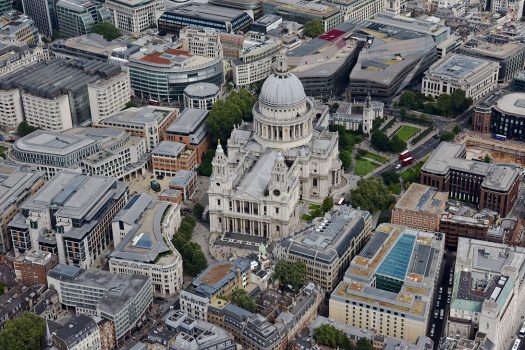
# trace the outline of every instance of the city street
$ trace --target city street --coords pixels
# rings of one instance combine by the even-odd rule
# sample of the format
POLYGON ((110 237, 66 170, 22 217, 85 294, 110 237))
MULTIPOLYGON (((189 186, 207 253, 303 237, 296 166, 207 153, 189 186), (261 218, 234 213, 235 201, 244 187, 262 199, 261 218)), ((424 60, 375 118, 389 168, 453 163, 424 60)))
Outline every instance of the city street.
POLYGON ((431 317, 431 322, 429 322, 429 327, 427 334, 433 341, 436 349, 441 337, 444 336, 446 321, 448 314, 448 309, 449 305, 448 302, 449 290, 451 296, 452 290, 452 284, 449 283, 450 279, 450 275, 453 270, 455 263, 455 252, 451 252, 447 251, 443 257, 442 272, 440 283, 436 286, 433 306, 431 309, 432 314, 431 317), (441 310, 443 310, 443 316, 441 319, 441 310), (431 332, 434 327, 434 333, 431 332), (435 313, 437 310, 437 317, 435 313))

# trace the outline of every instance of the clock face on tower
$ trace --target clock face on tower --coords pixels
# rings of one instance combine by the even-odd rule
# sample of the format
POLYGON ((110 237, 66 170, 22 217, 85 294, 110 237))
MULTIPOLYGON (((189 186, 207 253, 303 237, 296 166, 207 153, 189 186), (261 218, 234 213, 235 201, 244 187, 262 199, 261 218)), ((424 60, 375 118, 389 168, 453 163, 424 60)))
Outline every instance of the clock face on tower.
POLYGON ((275 196, 279 196, 280 195, 280 191, 276 189, 273 191, 273 193, 275 196))

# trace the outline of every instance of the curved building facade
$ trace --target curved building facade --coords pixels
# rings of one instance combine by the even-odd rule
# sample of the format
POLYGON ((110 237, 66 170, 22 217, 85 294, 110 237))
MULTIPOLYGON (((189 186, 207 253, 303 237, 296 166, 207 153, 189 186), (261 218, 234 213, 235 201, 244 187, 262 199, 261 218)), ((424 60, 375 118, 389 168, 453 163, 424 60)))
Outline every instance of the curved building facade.
POLYGON ((209 3, 213 5, 238 9, 247 12, 252 12, 254 19, 260 18, 263 14, 262 6, 262 2, 258 0, 250 0, 246 1, 242 0, 210 0, 209 3))
POLYGON ((200 82, 206 82, 221 86, 224 81, 223 64, 220 58, 211 58, 191 55, 188 51, 170 48, 160 51, 153 49, 146 49, 131 56, 129 62, 131 86, 135 93, 143 98, 167 101, 172 102, 183 103, 183 95, 185 88, 189 85, 200 82))
POLYGON ((510 138, 518 140, 525 141, 525 93, 510 93, 501 97, 493 107, 492 112, 491 125, 492 123, 492 132, 495 134, 503 135, 510 138))

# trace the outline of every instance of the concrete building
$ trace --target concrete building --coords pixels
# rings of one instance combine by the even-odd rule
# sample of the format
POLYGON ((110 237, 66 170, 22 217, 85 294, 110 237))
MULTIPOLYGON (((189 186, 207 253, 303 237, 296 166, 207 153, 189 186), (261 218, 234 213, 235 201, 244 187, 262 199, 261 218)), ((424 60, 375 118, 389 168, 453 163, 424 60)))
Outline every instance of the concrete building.
POLYGON ((210 305, 216 303, 217 299, 230 296, 233 290, 238 288, 245 289, 249 282, 251 270, 250 269, 250 261, 245 258, 239 258, 233 261, 224 261, 211 264, 192 281, 191 285, 181 291, 180 300, 181 310, 194 319, 212 322, 208 319, 213 316, 208 314, 208 309, 210 305))
POLYGON ((143 138, 146 142, 146 148, 147 152, 151 152, 165 137, 164 133, 177 117, 179 113, 178 109, 174 108, 155 106, 146 106, 142 107, 133 107, 117 112, 94 123, 94 127, 113 128, 117 128, 122 129, 129 133, 133 136, 143 138))
POLYGON ((512 208, 518 197, 518 189, 520 181, 520 168, 516 165, 492 164, 465 159, 466 152, 465 145, 456 144, 447 142, 442 142, 421 169, 420 183, 425 185, 434 187, 441 191, 448 192, 448 198, 468 201, 476 205, 481 209, 487 208, 498 213, 502 216, 506 216, 512 208))
POLYGON ((298 0, 283 1, 279 0, 263 0, 263 8, 264 14, 276 15, 282 17, 283 20, 294 21, 303 24, 311 20, 319 20, 323 26, 325 32, 340 25, 344 20, 343 13, 335 6, 312 1, 298 0))
POLYGON ((11 1, 6 0, 2 0, 1 2, 0 0, 0 15, 1 15, 6 12, 10 11, 12 9, 12 5, 11 1))
POLYGON ((442 235, 437 233, 419 231, 391 224, 381 224, 376 230, 372 238, 361 252, 353 259, 343 280, 332 293, 329 302, 329 315, 330 319, 364 329, 374 329, 378 335, 388 336, 414 343, 420 337, 425 336, 432 317, 432 309, 434 292, 439 282, 441 263, 444 250, 444 243, 442 235))
MULTIPOLYGON (((211 58, 222 57, 224 49, 220 37, 223 32, 210 28, 198 28, 189 26, 182 28, 179 32, 179 39, 182 49, 187 51, 194 55, 211 58)), ((236 37, 242 38, 243 36, 239 34, 229 34, 236 37)))
POLYGON ((511 0, 509 1, 495 0, 490 2, 490 11, 494 13, 501 12, 505 13, 510 14, 512 21, 520 21, 523 15, 524 7, 524 0, 511 0))
POLYGON ((8 225, 11 220, 19 211, 19 207, 27 198, 33 194, 44 185, 44 177, 42 172, 31 172, 29 168, 21 167, 16 164, 10 163, 0 159, 0 250, 0 254, 6 254, 12 248, 10 231, 8 225))
POLYGON ((366 20, 386 10, 386 4, 389 3, 385 1, 371 0, 324 0, 323 3, 327 3, 338 8, 342 11, 344 21, 347 21, 351 19, 360 20, 366 20))
POLYGON ((489 131, 495 134, 503 135, 510 138, 522 141, 525 140, 525 93, 509 93, 501 96, 493 106, 490 121, 490 126, 489 131))
POLYGON ((220 6, 215 6, 210 4, 198 3, 193 3, 188 5, 169 9, 162 14, 158 20, 158 28, 160 33, 167 33, 178 34, 182 28, 189 26, 201 29, 208 28, 230 33, 234 33, 245 30, 254 21, 246 12, 236 9, 220 6))
POLYGON ((38 30, 34 23, 33 19, 32 19, 26 15, 15 10, 13 10, 0 15, 0 37, 6 39, 19 41, 29 45, 35 45, 39 43, 40 39, 38 34, 38 30))
POLYGON ((165 140, 185 144, 187 147, 196 151, 197 161, 200 165, 202 161, 204 154, 208 149, 210 137, 206 121, 208 115, 208 111, 203 109, 186 108, 166 130, 164 136, 165 140))
POLYGON ((220 58, 209 58, 200 56, 196 56, 186 51, 168 47, 169 48, 149 47, 129 57, 129 66, 132 88, 139 97, 172 102, 183 103, 183 93, 185 88, 189 85, 199 82, 207 82, 220 86, 224 83, 223 68, 223 64, 220 58))
POLYGON ((118 66, 98 61, 85 61, 57 59, 39 62, 16 72, 3 79, 0 85, 1 94, 21 112, 24 116, 16 116, 16 119, 24 118, 28 124, 39 128, 57 131, 66 130, 90 120, 91 115, 97 116, 110 114, 121 110, 130 99, 129 80, 129 75, 118 66))
MULTIPOLYGON (((90 60, 112 61, 114 53, 121 52, 126 52, 127 48, 127 42, 121 38, 118 38, 112 41, 105 40, 102 35, 94 33, 91 33, 81 36, 64 39, 59 39, 55 40, 50 44, 50 48, 56 57, 67 58, 87 59, 90 60)), ((133 49, 139 50, 139 46, 133 49)))
POLYGON ((482 97, 497 87, 499 66, 498 63, 482 59, 456 54, 450 54, 441 60, 433 64, 425 74, 422 83, 421 92, 426 96, 430 96, 436 98, 443 93, 451 93, 458 89, 465 91, 465 96, 476 100, 482 97))
MULTIPOLYGON (((49 51, 46 49, 39 46, 34 47, 30 47, 26 44, 17 40, 16 41, 0 39, 0 78, 16 72, 24 68, 40 61, 49 59, 49 51)), ((0 108, 6 108, 4 106, 0 108)), ((0 112, 1 115, 4 112, 0 112)))
POLYGON ((262 1, 258 0, 242 1, 244 0, 212 0, 208 2, 213 5, 241 10, 249 14, 251 18, 257 19, 263 15, 262 6, 262 1))
POLYGON ((40 251, 32 251, 17 257, 13 262, 13 269, 14 269, 17 281, 26 285, 47 285, 47 273, 58 264, 58 258, 50 252, 40 251))
POLYGON ((107 8, 102 6, 102 3, 95 0, 58 0, 55 5, 58 25, 61 35, 68 37, 73 37, 87 34, 91 31, 91 27, 97 23, 106 22, 111 22, 112 20, 111 14, 107 8))
POLYGON ((329 294, 341 280, 351 261, 364 246, 367 240, 371 235, 371 216, 369 212, 359 210, 349 207, 341 206, 317 222, 297 233, 291 238, 285 238, 272 250, 277 260, 298 261, 304 262, 307 268, 306 280, 314 283, 329 294))
POLYGON ((392 212, 391 223, 412 228, 423 231, 428 231, 439 232, 440 218, 446 208, 446 203, 448 199, 448 194, 444 192, 438 192, 435 188, 415 183, 412 183, 408 189, 396 203, 392 212))
POLYGON ((161 141, 151 153, 152 172, 157 176, 174 176, 179 170, 194 170, 199 164, 197 150, 189 147, 183 143, 170 141, 161 141))
POLYGON ((506 245, 463 238, 459 238, 459 242, 454 275, 454 283, 450 307, 450 312, 446 330, 449 337, 473 339, 476 332, 484 334, 486 339, 493 343, 495 349, 507 349, 511 344, 516 333, 521 327, 523 321, 520 316, 524 314, 524 287, 520 282, 525 276, 525 250, 520 247, 510 247, 506 245))
POLYGON ((84 270, 74 266, 60 264, 48 273, 48 286, 57 291, 60 302, 65 306, 75 308, 76 314, 81 314, 100 317, 113 323, 115 331, 115 338, 119 340, 136 327, 140 321, 145 321, 145 312, 153 301, 152 284, 150 277, 135 275, 124 276, 97 269, 84 270))
POLYGON ((97 261, 109 247, 112 241, 111 228, 111 220, 125 204, 127 200, 127 185, 108 177, 80 175, 72 172, 64 171, 57 175, 21 206, 21 213, 17 214, 9 224, 15 252, 25 253, 33 250, 50 252, 57 255, 61 264, 76 265, 85 268, 96 266, 97 261))
POLYGON ((176 338, 172 348, 179 350, 209 350, 213 349, 236 350, 237 346, 232 336, 222 328, 204 321, 192 318, 180 310, 175 310, 168 313, 164 319, 167 329, 176 334, 176 338))
POLYGON ((112 222, 112 230, 115 249, 110 255, 109 266, 109 272, 126 275, 143 275, 151 277, 154 294, 165 296, 174 295, 179 292, 183 282, 182 259, 180 254, 170 242, 181 221, 180 206, 157 200, 145 193, 140 193, 132 197, 129 202, 114 218, 112 222))
POLYGON ((156 11, 165 11, 165 3, 161 0, 133 0, 124 2, 119 0, 108 0, 103 4, 111 13, 114 26, 124 33, 138 33, 156 24, 156 11))
POLYGON ((174 175, 170 181, 169 188, 173 190, 177 190, 181 192, 183 196, 183 200, 188 200, 192 199, 196 192, 198 187, 197 172, 193 171, 183 170, 178 170, 174 175))
POLYGON ((81 350, 86 349, 101 350, 101 339, 98 326, 94 319, 83 314, 76 316, 70 321, 64 324, 64 326, 59 328, 52 333, 51 338, 55 347, 59 350, 81 350))
POLYGON ((220 89, 217 85, 209 83, 197 83, 188 85, 184 90, 183 94, 184 100, 184 108, 193 108, 197 109, 210 110, 215 102, 219 100, 220 94, 220 89))
POLYGON ((51 37, 53 33, 58 27, 56 16, 55 1, 45 0, 22 0, 23 12, 34 21, 35 26, 38 28, 38 32, 42 33, 48 37, 51 37))
POLYGON ((284 57, 280 56, 277 61, 274 73, 267 78, 262 87, 258 102, 253 107, 254 122, 249 124, 245 123, 234 129, 228 142, 228 152, 227 157, 219 143, 213 163, 213 171, 208 192, 210 213, 210 231, 225 234, 233 234, 240 240, 272 241, 291 235, 298 220, 297 204, 302 200, 321 200, 330 194, 331 188, 341 185, 341 163, 337 156, 338 152, 337 135, 327 130, 328 124, 326 109, 317 107, 306 95, 300 81, 294 74, 290 73, 284 57))
POLYGON ((347 130, 356 131, 360 130, 366 134, 370 134, 373 127, 373 123, 375 119, 380 118, 382 119, 384 115, 384 103, 377 101, 372 101, 369 95, 364 102, 355 102, 351 103, 347 102, 341 102, 336 112, 330 116, 330 125, 338 125, 343 127, 347 130), (360 110, 360 113, 352 113, 353 108, 355 110, 360 110))
POLYGON ((511 42, 502 44, 498 44, 476 40, 470 40, 457 49, 457 53, 475 57, 499 63, 498 82, 507 82, 523 70, 525 61, 525 44, 517 42, 511 42))
POLYGON ((67 169, 80 173, 115 177, 120 179, 145 172, 148 161, 145 140, 137 137, 132 137, 128 132, 114 128, 75 128, 61 133, 42 130, 38 130, 16 141, 10 153, 11 159, 18 163, 33 167, 45 173, 45 178, 50 179, 59 172, 67 169))

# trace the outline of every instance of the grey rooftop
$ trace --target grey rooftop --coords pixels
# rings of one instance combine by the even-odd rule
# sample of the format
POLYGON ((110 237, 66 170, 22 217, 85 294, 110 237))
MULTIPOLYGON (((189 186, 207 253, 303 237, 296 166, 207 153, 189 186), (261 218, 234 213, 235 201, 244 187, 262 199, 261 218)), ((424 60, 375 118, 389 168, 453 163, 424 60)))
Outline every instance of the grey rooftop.
POLYGON ((164 156, 174 157, 178 157, 184 150, 186 146, 185 144, 177 142, 167 141, 161 141, 155 148, 152 152, 153 155, 164 156))
POLYGON ((219 93, 220 90, 218 86, 211 83, 201 82, 199 83, 191 84, 187 86, 184 90, 184 94, 186 94, 191 97, 209 97, 219 93))
POLYGON ((150 106, 145 106, 143 107, 134 107, 123 110, 113 114, 99 121, 98 124, 103 125, 113 125, 117 124, 125 126, 137 126, 146 127, 147 124, 155 122, 159 124, 167 117, 171 114, 177 112, 177 109, 173 108, 150 106))
POLYGON ((208 111, 206 110, 190 108, 186 108, 175 120, 167 129, 166 132, 169 133, 181 134, 188 135, 196 131, 201 124, 205 121, 208 115, 208 111))

